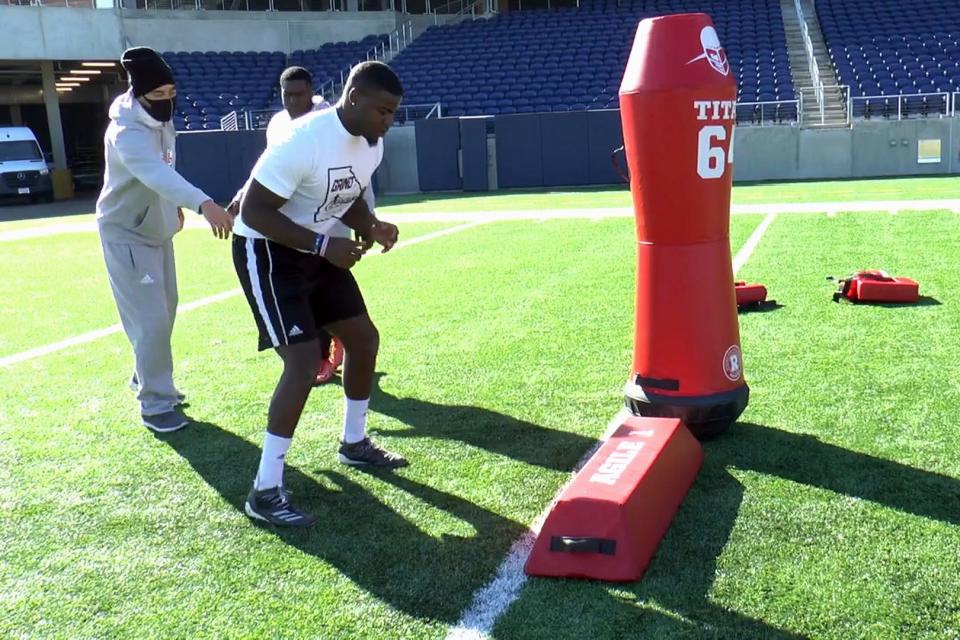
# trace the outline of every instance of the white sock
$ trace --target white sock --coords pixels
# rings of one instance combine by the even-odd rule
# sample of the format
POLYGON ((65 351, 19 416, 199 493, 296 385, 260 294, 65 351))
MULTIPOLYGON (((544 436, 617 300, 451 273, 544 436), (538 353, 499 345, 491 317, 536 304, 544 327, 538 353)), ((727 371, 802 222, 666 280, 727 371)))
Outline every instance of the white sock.
POLYGON ((362 400, 355 400, 345 397, 344 425, 342 440, 347 443, 354 443, 363 440, 366 436, 366 419, 369 402, 369 398, 362 400))
POLYGON ((285 456, 292 442, 292 438, 286 438, 267 432, 265 436, 262 453, 257 475, 254 482, 255 489, 259 491, 281 485, 283 473, 285 456))

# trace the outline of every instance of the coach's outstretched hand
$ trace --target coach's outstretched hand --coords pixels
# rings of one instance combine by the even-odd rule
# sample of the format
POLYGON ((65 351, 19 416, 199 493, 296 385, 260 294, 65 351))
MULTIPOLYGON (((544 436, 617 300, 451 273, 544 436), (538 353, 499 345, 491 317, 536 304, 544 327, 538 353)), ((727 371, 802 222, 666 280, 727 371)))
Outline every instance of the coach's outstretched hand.
POLYGON ((201 213, 207 221, 216 237, 222 239, 229 239, 233 224, 233 217, 226 211, 212 200, 208 200, 200 205, 201 213))
POLYGON ((327 246, 323 254, 324 258, 335 266, 345 269, 350 269, 362 256, 365 250, 363 244, 349 238, 335 237, 329 237, 327 246))
POLYGON ((382 252, 386 253, 397 243, 399 231, 396 225, 391 223, 377 220, 371 227, 367 239, 374 241, 384 247, 382 252))

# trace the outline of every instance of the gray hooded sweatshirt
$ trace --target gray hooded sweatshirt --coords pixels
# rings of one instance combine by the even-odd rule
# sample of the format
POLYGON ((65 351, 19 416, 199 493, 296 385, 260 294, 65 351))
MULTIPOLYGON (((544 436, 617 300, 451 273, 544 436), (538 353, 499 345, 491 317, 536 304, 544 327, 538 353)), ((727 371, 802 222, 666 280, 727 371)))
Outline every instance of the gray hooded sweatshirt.
POLYGON ((149 116, 129 90, 114 100, 109 110, 110 123, 105 134, 106 167, 103 187, 96 205, 96 217, 103 241, 160 246, 173 237, 179 225, 177 207, 182 205, 198 212, 201 203, 211 198, 175 171, 175 131, 172 122, 161 123, 149 116))

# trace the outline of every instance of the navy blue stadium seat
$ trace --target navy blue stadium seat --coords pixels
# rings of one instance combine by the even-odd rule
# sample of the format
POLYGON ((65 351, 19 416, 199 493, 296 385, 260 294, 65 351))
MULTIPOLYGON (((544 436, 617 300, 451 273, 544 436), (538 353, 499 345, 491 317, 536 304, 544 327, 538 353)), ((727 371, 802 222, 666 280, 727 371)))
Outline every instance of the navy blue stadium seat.
POLYGON ((818 0, 815 8, 839 82, 850 86, 854 115, 858 117, 892 117, 903 116, 925 116, 943 114, 949 101, 948 95, 960 90, 957 62, 960 58, 960 3, 935 0, 911 0, 907 8, 901 0, 818 0))
MULTIPOLYGON (((489 20, 468 20, 452 25, 430 27, 390 63, 406 86, 412 87, 407 103, 441 103, 447 115, 479 109, 488 115, 495 108, 501 113, 580 109, 618 108, 617 92, 638 22, 645 17, 702 10, 712 16, 740 87, 740 101, 758 101, 763 94, 772 100, 791 101, 796 99, 779 2, 770 0, 581 0, 579 8, 505 12, 489 20)), ((787 105, 779 110, 770 109, 770 119, 796 120, 796 106, 787 105)))
POLYGON ((281 52, 228 51, 212 52, 167 52, 162 55, 173 70, 177 80, 178 98, 174 121, 177 130, 191 130, 219 128, 219 117, 234 110, 281 109, 278 85, 280 73, 287 65, 300 65, 309 69, 314 77, 315 91, 335 76, 338 80, 340 72, 365 59, 367 52, 387 41, 387 35, 370 35, 359 41, 326 44, 317 49, 304 51, 295 51, 288 56, 281 52))

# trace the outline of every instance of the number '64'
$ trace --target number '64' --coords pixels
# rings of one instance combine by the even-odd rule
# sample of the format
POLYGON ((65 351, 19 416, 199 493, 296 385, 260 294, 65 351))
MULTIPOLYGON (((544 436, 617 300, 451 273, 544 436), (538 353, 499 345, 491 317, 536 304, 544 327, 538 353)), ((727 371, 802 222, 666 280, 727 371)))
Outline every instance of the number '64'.
POLYGON ((697 174, 703 179, 717 179, 722 177, 727 165, 733 163, 733 141, 731 138, 728 154, 722 146, 714 146, 714 142, 724 142, 727 138, 727 132, 725 126, 715 125, 709 125, 702 128, 698 135, 697 174))

